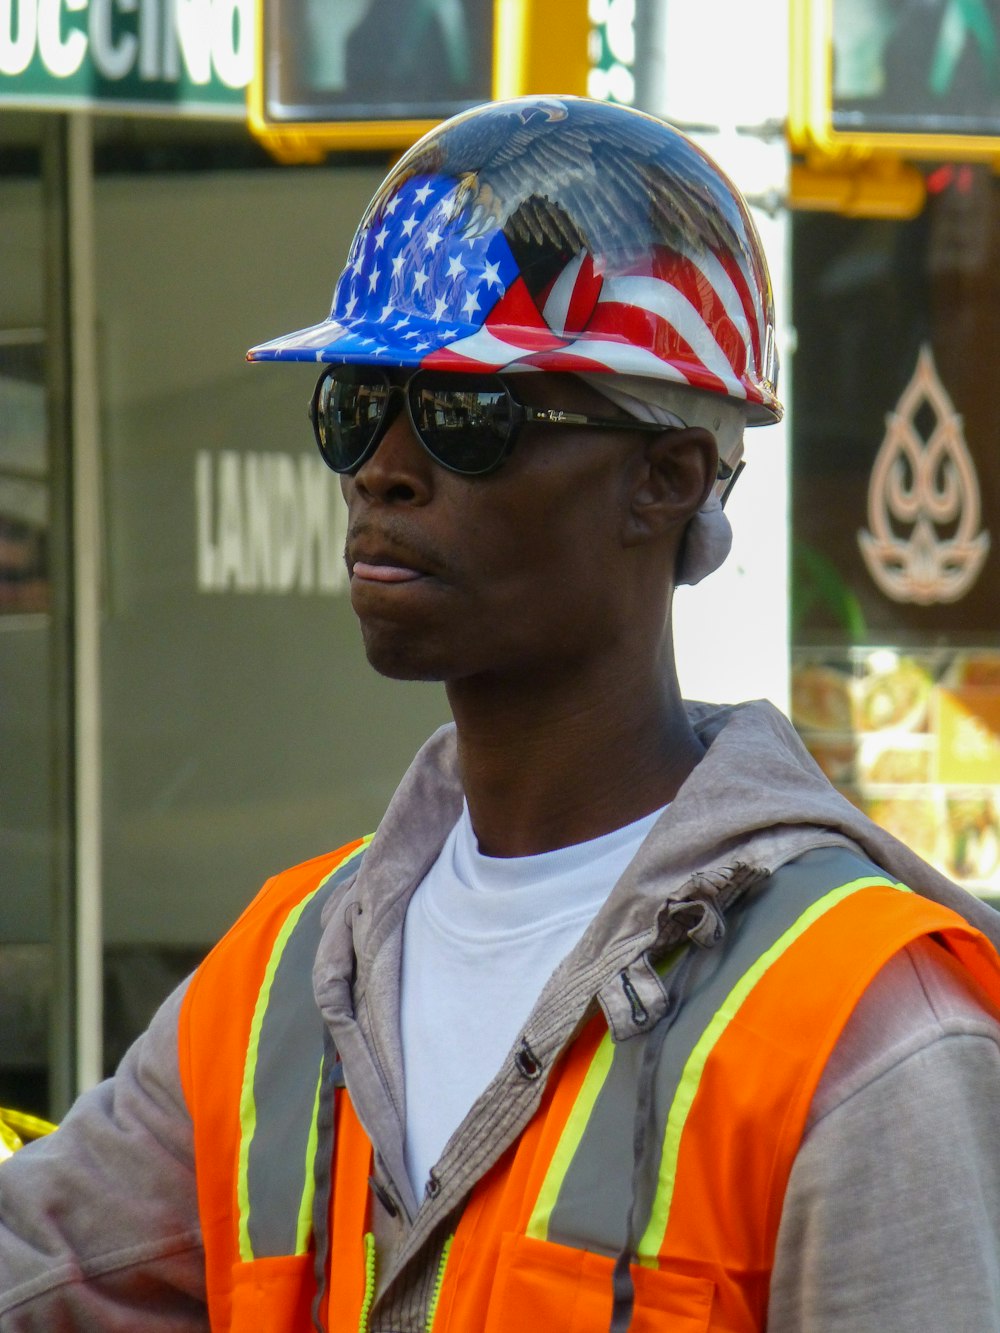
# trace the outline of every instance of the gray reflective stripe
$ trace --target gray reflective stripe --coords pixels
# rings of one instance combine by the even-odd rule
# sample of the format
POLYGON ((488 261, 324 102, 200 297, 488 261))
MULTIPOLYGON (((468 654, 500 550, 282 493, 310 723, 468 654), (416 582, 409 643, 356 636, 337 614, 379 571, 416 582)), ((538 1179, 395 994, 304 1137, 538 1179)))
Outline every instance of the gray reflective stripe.
MULTIPOLYGON (((777 871, 734 907, 727 916, 726 936, 719 946, 696 955, 679 1012, 663 1046, 655 1072, 653 1142, 662 1144, 669 1112, 688 1058, 732 987, 811 905, 839 886, 864 877, 883 876, 881 871, 861 856, 841 848, 819 848, 777 871)), ((634 1121, 639 1070, 647 1037, 637 1037, 615 1045, 611 1066, 561 1184, 548 1221, 547 1238, 555 1242, 616 1256, 625 1244, 628 1212, 632 1194, 634 1121)), ((658 1177, 654 1168, 645 1175, 636 1202, 637 1235, 641 1235, 651 1211, 658 1177)))
POLYGON ((247 1230, 253 1258, 305 1253, 314 1187, 313 1162, 317 1100, 324 1050, 324 1024, 313 995, 312 972, 321 931, 320 916, 331 894, 347 876, 356 874, 361 858, 357 855, 338 867, 312 895, 287 939, 276 966, 260 1030, 253 1081, 255 1119, 246 1162, 247 1230))

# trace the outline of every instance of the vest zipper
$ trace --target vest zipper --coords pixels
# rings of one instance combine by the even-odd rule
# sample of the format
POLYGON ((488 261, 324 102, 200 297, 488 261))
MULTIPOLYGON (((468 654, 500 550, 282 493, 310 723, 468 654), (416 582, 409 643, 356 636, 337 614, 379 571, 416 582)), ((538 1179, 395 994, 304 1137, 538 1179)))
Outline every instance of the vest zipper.
POLYGON ((443 1247, 436 1278, 429 1303, 425 1325, 425 1333, 431 1333, 436 1315, 443 1286, 445 1271, 454 1236, 452 1235, 447 1238, 443 1247))
POLYGON ((374 1234, 369 1232, 364 1235, 363 1242, 364 1248, 365 1280, 364 1293, 360 1313, 358 1333, 367 1333, 369 1317, 375 1294, 375 1273, 376 1259, 374 1234))

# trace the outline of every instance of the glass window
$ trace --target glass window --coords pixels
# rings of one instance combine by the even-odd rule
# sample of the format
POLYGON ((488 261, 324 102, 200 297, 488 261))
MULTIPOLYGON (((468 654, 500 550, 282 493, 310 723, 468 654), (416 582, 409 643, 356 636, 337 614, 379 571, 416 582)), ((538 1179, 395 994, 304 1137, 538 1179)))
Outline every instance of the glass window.
POLYGON ((0 854, 4 887, 0 897, 0 1104, 44 1115, 49 1112, 54 906, 57 889, 55 769, 58 708, 54 692, 50 543, 50 447, 46 389, 44 211, 38 138, 21 121, 15 155, 9 159, 0 218, 5 243, 0 248, 0 288, 4 293, 4 324, 0 328, 0 584, 0 854))
POLYGON ((438 687, 385 682, 370 670, 361 651, 343 565, 346 514, 337 479, 317 454, 306 410, 317 370, 310 366, 245 364, 247 346, 323 317, 354 227, 383 172, 379 167, 105 174, 97 178, 96 205, 106 549, 102 654, 106 1063, 111 1067, 156 1004, 231 923, 270 874, 373 829, 416 747, 447 715, 438 687))
POLYGON ((916 221, 897 222, 800 215, 793 222, 793 310, 798 339, 793 388, 793 715, 818 761, 849 797, 953 877, 988 896, 1000 896, 1000 635, 995 592, 1000 576, 1000 438, 992 370, 1000 353, 1000 186, 988 170, 945 164, 928 173, 928 206, 916 221))

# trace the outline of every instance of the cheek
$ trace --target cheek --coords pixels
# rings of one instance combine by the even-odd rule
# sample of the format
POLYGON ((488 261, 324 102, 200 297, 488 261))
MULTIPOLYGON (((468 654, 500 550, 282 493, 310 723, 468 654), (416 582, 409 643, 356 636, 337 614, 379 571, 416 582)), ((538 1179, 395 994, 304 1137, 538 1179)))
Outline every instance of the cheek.
POLYGON ((465 534, 465 546, 458 558, 465 572, 475 580, 477 591, 496 612, 517 615, 519 599, 527 599, 537 606, 552 601, 554 615, 562 615, 558 599, 606 601, 608 586, 620 586, 620 564, 625 555, 622 514, 627 507, 628 478, 619 452, 600 447, 601 441, 573 441, 573 451, 566 451, 567 441, 553 440, 518 459, 515 454, 508 474, 499 471, 492 485, 489 481, 436 496, 442 505, 440 530, 465 534))
POLYGON ((573 504, 561 491, 554 495, 537 495, 516 510, 485 516, 481 528, 481 568, 493 606, 510 615, 519 615, 525 606, 548 607, 547 613, 557 619, 581 615, 581 607, 593 607, 604 602, 615 584, 615 568, 622 551, 606 506, 587 508, 573 504))

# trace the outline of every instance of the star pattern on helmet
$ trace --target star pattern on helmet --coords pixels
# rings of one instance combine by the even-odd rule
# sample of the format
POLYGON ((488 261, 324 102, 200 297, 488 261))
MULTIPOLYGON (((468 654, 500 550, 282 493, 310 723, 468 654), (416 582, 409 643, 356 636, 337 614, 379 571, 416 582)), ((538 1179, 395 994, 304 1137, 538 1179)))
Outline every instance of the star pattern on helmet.
POLYGON ((499 227, 467 237, 467 217, 458 204, 459 183, 447 178, 418 176, 407 179, 374 218, 357 234, 343 275, 334 294, 331 320, 343 329, 339 338, 333 337, 341 354, 348 354, 352 344, 360 349, 371 346, 362 339, 362 326, 376 322, 388 326, 418 352, 440 347, 478 326, 518 275, 518 266, 499 227))

